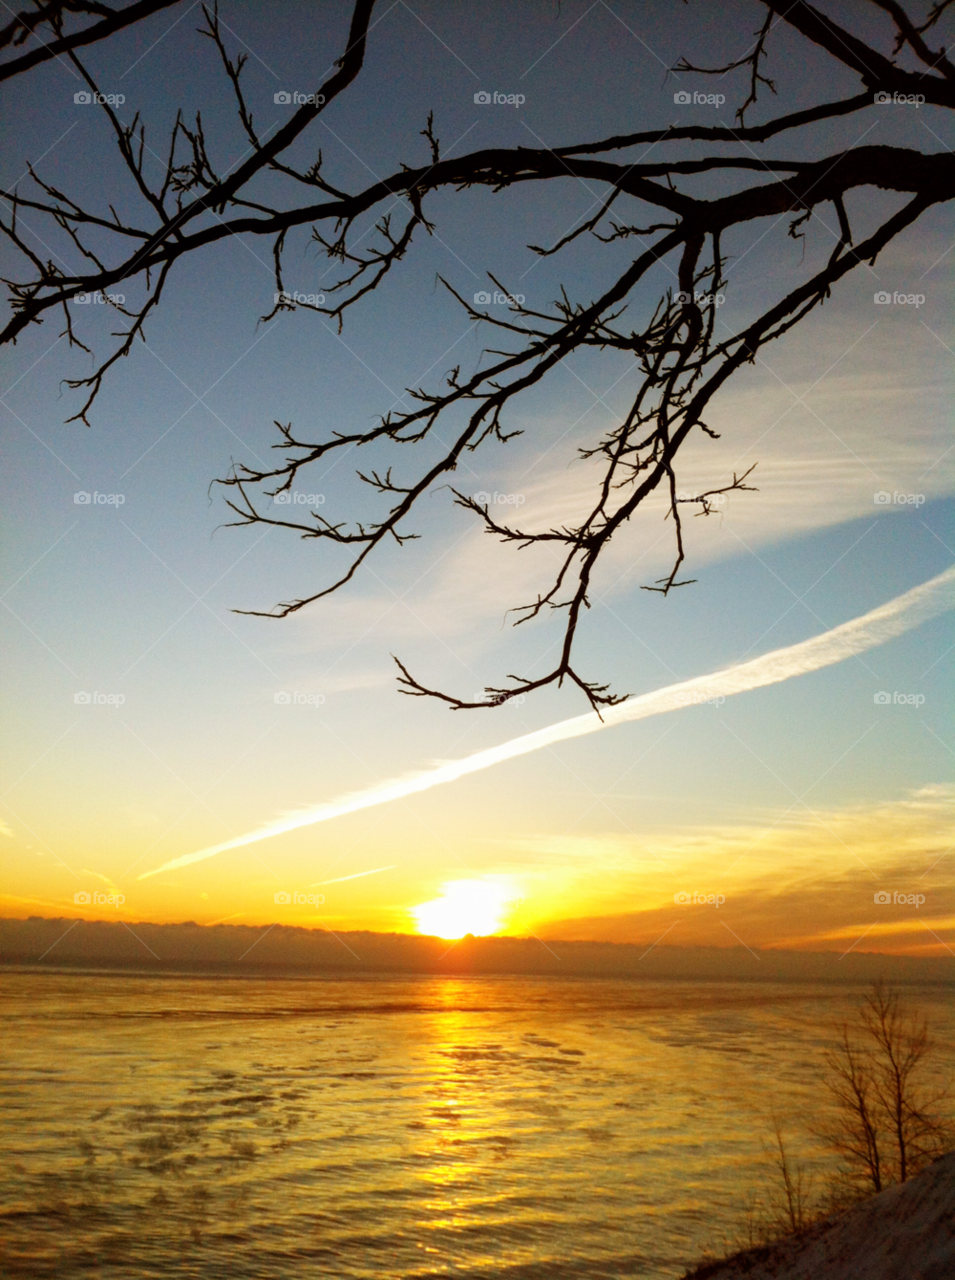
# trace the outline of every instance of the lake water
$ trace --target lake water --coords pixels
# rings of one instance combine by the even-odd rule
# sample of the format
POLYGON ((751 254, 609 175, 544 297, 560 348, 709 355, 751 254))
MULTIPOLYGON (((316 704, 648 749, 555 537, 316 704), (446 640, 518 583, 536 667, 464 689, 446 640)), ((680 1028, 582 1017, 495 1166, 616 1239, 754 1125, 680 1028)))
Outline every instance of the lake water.
MULTIPOLYGON (((708 984, 506 978, 230 979, 7 972, 0 1043, 3 1128, 0 1173, 0 1273, 12 1277, 348 1277, 671 1277, 739 1231, 750 1197, 766 1187, 765 1143, 775 1109, 798 1151, 814 1158, 806 1127, 819 1110, 822 1049, 834 1020, 851 1010, 861 991, 796 985, 708 984)), ((950 992, 918 993, 951 1062, 954 1025, 950 992)))

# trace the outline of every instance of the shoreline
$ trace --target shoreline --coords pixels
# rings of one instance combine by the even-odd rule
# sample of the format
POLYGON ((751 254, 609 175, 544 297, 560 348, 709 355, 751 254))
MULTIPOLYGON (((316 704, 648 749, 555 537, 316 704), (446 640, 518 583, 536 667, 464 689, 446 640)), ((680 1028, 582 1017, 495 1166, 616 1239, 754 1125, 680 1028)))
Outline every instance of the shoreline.
POLYGON ((824 1218, 802 1232, 719 1259, 704 1262, 683 1274, 682 1280, 914 1280, 948 1280, 955 1272, 955 1150, 939 1158, 904 1183, 897 1184, 846 1209, 824 1218))

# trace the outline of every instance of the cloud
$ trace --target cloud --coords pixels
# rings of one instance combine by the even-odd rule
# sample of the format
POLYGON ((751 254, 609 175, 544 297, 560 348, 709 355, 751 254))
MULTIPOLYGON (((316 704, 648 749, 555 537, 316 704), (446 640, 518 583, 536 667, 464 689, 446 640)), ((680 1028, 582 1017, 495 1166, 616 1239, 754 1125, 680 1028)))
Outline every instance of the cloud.
MULTIPOLYGON (((832 372, 812 387, 800 368, 779 365, 783 381, 761 368, 715 404, 710 421, 720 440, 693 438, 681 449, 677 484, 687 494, 725 485, 755 462, 759 464, 749 481, 759 491, 730 494, 720 512, 701 519, 689 513, 683 522, 689 564, 694 568, 857 518, 894 515, 911 509, 904 505, 875 506, 876 491, 918 492, 933 500, 955 491, 955 452, 950 452, 942 373, 931 350, 921 352, 902 387, 891 367, 892 335, 877 330, 870 341, 879 355, 865 371, 832 372)), ((543 582, 549 586, 557 564, 555 548, 545 543, 515 551, 487 535, 477 518, 460 513, 460 538, 447 550, 425 534, 416 551, 407 550, 409 587, 382 588, 324 600, 320 613, 300 619, 303 649, 336 648, 387 635, 389 643, 456 637, 456 651, 465 661, 483 651, 490 638, 475 627, 537 597, 543 582)), ((536 531, 572 524, 590 510, 602 470, 597 462, 568 456, 558 448, 542 457, 532 442, 550 438, 559 406, 552 413, 520 416, 528 447, 507 457, 508 465, 452 478, 461 493, 519 494, 521 506, 496 505, 491 510, 505 522, 536 531)), ((662 486, 655 491, 602 553, 595 578, 595 596, 616 596, 653 581, 672 565, 675 533, 662 486)), ((820 360, 832 344, 843 350, 832 327, 817 337, 820 360)), ((376 669, 370 685, 390 681, 390 668, 376 669)), ((625 397, 611 401, 618 413, 626 412, 625 397)), ((435 502, 451 501, 450 494, 435 491, 435 502)))
POLYGON ((119 892, 119 889, 114 880, 109 876, 83 868, 82 874, 91 876, 99 880, 105 884, 111 892, 119 892))
POLYGON ((258 829, 215 846, 179 857, 139 876, 140 880, 284 833, 415 794, 553 744, 718 697, 723 698, 776 683, 829 666, 881 644, 955 606, 955 567, 860 617, 813 638, 713 674, 684 681, 605 709, 601 717, 593 713, 564 721, 415 775, 395 779, 285 817, 258 829))
POLYGON ((391 865, 370 870, 341 877, 321 882, 316 882, 308 887, 319 887, 344 882, 377 874, 386 871, 395 869, 396 863, 391 865))
POLYGON ((792 814, 784 822, 763 813, 735 823, 631 834, 543 835, 506 844, 510 870, 517 864, 526 895, 524 918, 529 928, 544 938, 570 938, 650 944, 666 933, 668 945, 750 946, 802 950, 846 950, 852 943, 885 951, 929 950, 941 955, 955 953, 955 786, 930 786, 890 802, 849 805, 792 814), (706 900, 710 895, 722 895, 720 906, 706 900), (567 903, 574 903, 574 916, 567 915, 567 903))

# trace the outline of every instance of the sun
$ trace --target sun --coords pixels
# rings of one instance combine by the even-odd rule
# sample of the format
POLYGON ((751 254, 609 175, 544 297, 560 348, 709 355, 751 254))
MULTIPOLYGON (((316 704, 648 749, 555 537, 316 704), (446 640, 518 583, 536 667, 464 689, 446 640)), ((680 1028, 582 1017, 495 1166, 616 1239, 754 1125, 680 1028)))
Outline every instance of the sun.
POLYGON ((476 880, 463 880, 446 883, 442 887, 442 896, 412 908, 411 912, 416 920, 419 933, 454 940, 462 938, 467 934, 484 935, 496 933, 502 928, 507 910, 507 889, 500 885, 476 880))

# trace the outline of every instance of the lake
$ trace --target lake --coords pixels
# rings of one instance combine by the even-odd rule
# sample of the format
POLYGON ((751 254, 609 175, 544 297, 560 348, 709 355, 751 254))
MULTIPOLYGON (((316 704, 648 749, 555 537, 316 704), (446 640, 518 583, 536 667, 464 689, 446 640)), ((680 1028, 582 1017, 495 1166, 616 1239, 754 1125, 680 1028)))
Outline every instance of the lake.
MULTIPOLYGON (((851 1011, 863 989, 800 984, 682 983, 492 977, 227 978, 7 971, 2 1016, 2 1165, 0 1169, 0 1271, 15 1277, 469 1277, 675 1277, 704 1253, 738 1237, 752 1199, 768 1186, 767 1144, 775 1110, 797 1154, 819 1163, 808 1128, 821 1109, 822 1053, 835 1021, 851 1011)), ((955 1023, 949 991, 936 987, 917 993, 952 1066, 955 1023)))

